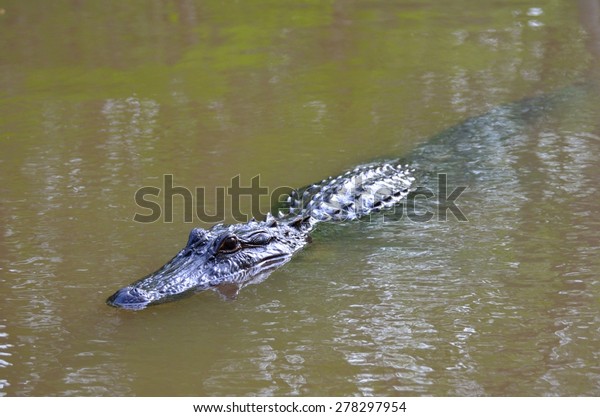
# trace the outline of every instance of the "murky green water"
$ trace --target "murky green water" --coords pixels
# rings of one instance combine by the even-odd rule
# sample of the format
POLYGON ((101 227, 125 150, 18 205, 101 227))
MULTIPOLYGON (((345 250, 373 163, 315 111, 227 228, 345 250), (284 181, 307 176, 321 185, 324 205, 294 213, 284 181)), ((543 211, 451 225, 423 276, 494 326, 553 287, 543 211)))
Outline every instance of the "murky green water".
POLYGON ((599 259, 600 101, 597 60, 600 55, 600 4, 596 0, 523 2, 425 1, 221 2, 217 1, 39 2, 18 0, 0 3, 0 395, 600 395, 600 263, 599 259), (422 171, 448 172, 451 186, 469 186, 458 202, 470 221, 415 222, 390 216, 342 225, 323 225, 314 235, 314 243, 262 283, 245 288, 236 301, 225 302, 212 292, 137 312, 120 311, 103 304, 112 292, 162 265, 184 245, 190 227, 210 225, 184 222, 182 199, 176 199, 174 222, 135 223, 134 191, 145 186, 162 186, 163 175, 172 174, 176 185, 207 190, 205 205, 209 212, 217 207, 214 191, 239 174, 244 185, 259 173, 262 186, 302 186, 374 159, 409 156, 422 171), (541 99, 504 108, 499 105, 535 96, 541 99), (456 130, 445 130, 481 114, 456 130), (421 145, 442 131, 436 142, 421 145))

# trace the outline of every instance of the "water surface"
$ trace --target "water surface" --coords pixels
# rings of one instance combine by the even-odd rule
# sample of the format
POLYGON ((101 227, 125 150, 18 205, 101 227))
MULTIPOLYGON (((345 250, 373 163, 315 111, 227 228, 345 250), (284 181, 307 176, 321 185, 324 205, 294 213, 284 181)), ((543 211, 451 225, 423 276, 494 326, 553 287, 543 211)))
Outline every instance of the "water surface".
MULTIPOLYGON (((4 1, 0 19, 0 275, 0 396, 109 395, 281 395, 600 395, 599 168, 598 72, 600 5, 595 1, 566 2, 388 1, 267 2, 169 1, 91 2, 56 1, 41 7, 34 1, 4 1), (182 199, 175 199, 174 222, 134 223, 136 189, 160 185, 168 173, 180 187, 205 187, 207 212, 216 209, 215 188, 228 186, 237 174, 245 185, 257 174, 265 187, 299 187, 375 159, 411 157, 422 172, 447 172, 451 186, 469 186, 458 202, 470 221, 413 222, 397 214, 341 225, 324 225, 315 232, 313 244, 259 285, 246 287, 235 301, 224 301, 212 292, 135 313, 107 307, 103 301, 117 289, 161 266, 184 245, 190 228, 210 223, 184 221, 182 199)), ((230 206, 225 206, 225 221, 233 221, 230 206)), ((251 202, 242 201, 246 214, 251 202)))

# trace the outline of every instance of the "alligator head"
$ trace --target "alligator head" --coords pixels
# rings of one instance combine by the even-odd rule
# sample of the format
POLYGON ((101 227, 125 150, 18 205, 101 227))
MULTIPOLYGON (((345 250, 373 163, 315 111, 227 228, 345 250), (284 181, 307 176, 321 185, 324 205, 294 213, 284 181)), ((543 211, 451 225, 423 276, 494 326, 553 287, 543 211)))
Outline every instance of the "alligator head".
POLYGON ((269 215, 265 222, 251 221, 245 224, 229 225, 218 224, 208 230, 196 228, 191 231, 186 245, 176 256, 155 272, 119 290, 106 300, 109 305, 122 308, 136 310, 142 309, 149 305, 171 301, 193 293, 209 289, 223 290, 223 294, 235 295, 241 287, 266 275, 289 260, 293 254, 309 242, 309 233, 313 226, 313 220, 307 216, 278 221, 269 215))

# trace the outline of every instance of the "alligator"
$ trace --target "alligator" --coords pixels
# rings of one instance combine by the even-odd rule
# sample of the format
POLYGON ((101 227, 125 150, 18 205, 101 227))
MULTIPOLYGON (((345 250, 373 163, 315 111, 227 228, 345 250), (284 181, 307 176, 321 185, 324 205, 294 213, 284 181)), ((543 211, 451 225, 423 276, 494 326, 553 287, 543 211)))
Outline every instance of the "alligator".
POLYGON ((274 270, 287 262, 311 241, 310 234, 319 223, 353 220, 393 207, 402 201, 419 186, 427 184, 436 173, 452 171, 467 179, 469 175, 485 182, 511 188, 516 176, 507 160, 514 149, 526 146, 527 129, 538 122, 544 123, 545 116, 562 106, 566 98, 575 97, 587 88, 574 88, 567 88, 556 94, 543 95, 496 107, 483 115, 473 117, 441 133, 415 149, 404 161, 410 160, 410 166, 397 160, 359 166, 337 177, 332 177, 290 193, 284 212, 268 215, 264 221, 252 220, 245 224, 218 224, 207 230, 195 227, 190 233, 186 246, 159 270, 119 290, 106 300, 109 305, 126 309, 138 310, 148 306, 175 300, 187 295, 213 288, 228 298, 234 298, 242 287, 262 280, 274 270))
POLYGON ((228 298, 234 298, 242 287, 265 278, 270 272, 288 262, 292 256, 311 241, 310 234, 320 222, 354 220, 392 207, 405 198, 413 188, 415 178, 410 167, 398 163, 381 162, 376 164, 362 165, 337 177, 331 177, 318 183, 291 192, 284 207, 275 215, 269 213, 264 221, 251 220, 247 223, 230 225, 216 224, 208 230, 197 228, 192 229, 185 247, 159 270, 119 290, 106 300, 109 305, 126 309, 139 310, 151 305, 175 300, 190 294, 214 288, 228 298))

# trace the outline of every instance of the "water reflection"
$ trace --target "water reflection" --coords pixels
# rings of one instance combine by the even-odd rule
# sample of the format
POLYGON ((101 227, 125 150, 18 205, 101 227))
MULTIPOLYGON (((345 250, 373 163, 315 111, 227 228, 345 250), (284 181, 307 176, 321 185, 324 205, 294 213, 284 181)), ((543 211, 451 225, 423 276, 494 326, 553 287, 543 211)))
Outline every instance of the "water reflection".
POLYGON ((103 165, 103 170, 112 180, 112 186, 118 185, 125 177, 124 173, 130 170, 139 171, 145 161, 149 163, 147 155, 151 155, 155 148, 155 143, 158 139, 155 131, 160 108, 156 101, 148 99, 141 99, 134 96, 124 99, 107 99, 103 105, 101 112, 106 118, 107 130, 107 139, 99 147, 105 154, 105 161, 103 165))
MULTIPOLYGON (((0 323, 0 369, 9 367, 13 365, 10 361, 12 356, 10 349, 15 346, 8 343, 8 333, 6 333, 6 325, 0 323)), ((6 388, 10 386, 10 383, 7 379, 3 378, 0 381, 0 396, 6 396, 6 388)))

